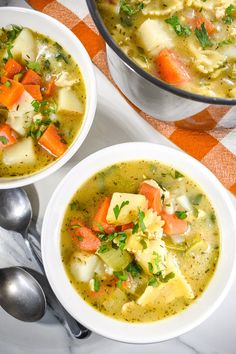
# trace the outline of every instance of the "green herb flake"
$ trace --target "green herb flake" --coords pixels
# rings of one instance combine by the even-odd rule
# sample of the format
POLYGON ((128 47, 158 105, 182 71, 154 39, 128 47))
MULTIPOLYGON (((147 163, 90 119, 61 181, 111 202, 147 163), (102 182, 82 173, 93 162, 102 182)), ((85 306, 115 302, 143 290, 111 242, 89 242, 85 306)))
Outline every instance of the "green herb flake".
POLYGON ((3 145, 7 145, 9 141, 8 140, 5 136, 0 136, 0 141, 3 145))
POLYGON ((132 277, 134 278, 139 276, 140 273, 141 275, 142 269, 138 264, 133 261, 134 262, 132 262, 127 266, 126 271, 130 273, 131 273, 132 277))
POLYGON ((139 228, 139 224, 138 223, 134 224, 134 225, 132 229, 132 234, 134 234, 138 232, 139 228))
POLYGON ((41 108, 40 102, 36 100, 33 100, 31 103, 32 107, 33 105, 34 111, 38 113, 40 110, 40 106, 41 108))
POLYGON ((70 203, 70 210, 73 211, 78 211, 79 210, 79 206, 78 201, 72 201, 74 202, 70 203))
POLYGON ((164 278, 161 273, 160 275, 159 273, 158 277, 159 281, 160 279, 160 282, 165 283, 167 283, 169 280, 174 278, 175 277, 175 273, 173 272, 168 273, 164 278))
POLYGON ((67 64, 69 63, 68 56, 64 53, 62 51, 58 52, 55 56, 56 60, 62 60, 67 64))
POLYGON ((123 232, 119 233, 119 235, 120 237, 118 245, 122 252, 124 250, 126 242, 127 236, 128 235, 124 232, 123 232))
POLYGON ((195 205, 199 205, 200 204, 203 197, 203 194, 200 193, 196 195, 192 200, 192 204, 195 205))
POLYGON ((6 81, 4 85, 9 88, 13 85, 12 84, 10 81, 6 81))
POLYGON ((178 16, 173 16, 169 18, 164 21, 169 24, 170 24, 178 36, 187 37, 191 35, 191 30, 189 26, 185 26, 181 25, 180 21, 178 16))
POLYGON ((214 46, 213 45, 213 44, 210 40, 207 32, 205 27, 205 23, 202 23, 201 26, 201 28, 196 28, 195 30, 195 34, 203 49, 214 46))
POLYGON ((158 283, 156 277, 154 276, 150 278, 148 282, 148 286, 157 287, 158 283))
POLYGON ((79 241, 83 241, 83 237, 79 236, 77 236, 77 238, 79 241))
POLYGON ((174 179, 176 179, 184 177, 184 175, 178 171, 176 170, 175 169, 174 175, 174 179))
POLYGON ((153 274, 153 266, 151 262, 148 262, 148 268, 149 272, 153 274))
POLYGON ((125 206, 129 204, 129 201, 127 200, 125 201, 123 201, 119 207, 118 203, 113 209, 114 214, 116 219, 117 220, 121 211, 121 209, 125 206))
POLYGON ((105 253, 109 251, 109 249, 108 245, 104 242, 102 242, 102 243, 98 250, 98 253, 102 253, 101 254, 105 253))
POLYGON ((143 249, 147 249, 147 244, 145 240, 143 239, 141 239, 140 242, 141 246, 142 244, 143 249))
POLYGON ((38 73, 42 72, 41 71, 40 64, 37 62, 28 62, 27 65, 28 68, 37 72, 38 73))
POLYGON ((141 228, 142 232, 144 232, 146 228, 144 221, 145 215, 146 214, 142 211, 139 211, 138 215, 138 219, 139 227, 141 228))
POLYGON ((198 217, 199 213, 198 209, 195 207, 193 207, 193 215, 196 219, 198 217))
POLYGON ((232 4, 226 8, 225 11, 225 17, 223 18, 223 22, 228 25, 231 25, 233 21, 233 14, 232 12, 236 11, 236 6, 232 4))
POLYGON ((182 220, 186 218, 187 218, 187 211, 176 211, 175 214, 177 217, 177 218, 182 220))
POLYGON ((95 273, 94 272, 94 277, 93 281, 94 279, 93 285, 94 291, 97 292, 100 290, 101 284, 100 280, 97 278, 97 274, 95 273))

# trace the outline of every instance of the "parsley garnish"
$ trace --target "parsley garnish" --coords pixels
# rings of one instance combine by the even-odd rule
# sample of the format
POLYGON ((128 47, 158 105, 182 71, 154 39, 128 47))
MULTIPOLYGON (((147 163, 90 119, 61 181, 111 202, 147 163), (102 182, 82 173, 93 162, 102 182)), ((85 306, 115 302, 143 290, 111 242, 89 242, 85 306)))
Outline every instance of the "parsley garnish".
POLYGON ((148 286, 157 287, 158 283, 156 277, 154 276, 150 278, 148 282, 148 286))
POLYGON ((165 20, 165 22, 171 25, 178 36, 182 36, 186 37, 191 35, 191 30, 189 26, 184 26, 180 24, 179 17, 177 16, 173 16, 165 20))
POLYGON ((32 107, 33 105, 34 111, 38 113, 40 110, 41 105, 39 101, 35 100, 34 99, 31 103, 32 107))
POLYGON ((5 136, 0 136, 0 142, 4 145, 8 144, 9 141, 8 140, 5 136))
POLYGON ((232 4, 226 8, 225 13, 225 17, 223 19, 224 23, 230 25, 232 24, 233 20, 233 16, 232 12, 236 10, 236 6, 232 4))
POLYGON ((158 275, 158 280, 159 278, 160 282, 166 283, 171 279, 175 277, 175 273, 173 272, 169 272, 171 273, 168 273, 164 278, 161 273, 158 275))
POLYGON ((208 34, 206 30, 205 25, 203 22, 201 25, 201 28, 196 28, 195 30, 195 34, 203 49, 207 48, 208 47, 212 47, 213 45, 213 44, 210 40, 208 34))
POLYGON ((147 248, 147 244, 145 240, 143 239, 141 239, 140 242, 141 246, 142 244, 143 249, 146 249, 147 248))
POLYGON ((133 20, 133 18, 131 18, 144 8, 144 4, 142 2, 140 3, 136 3, 130 4, 124 0, 121 0, 120 3, 120 8, 119 10, 120 18, 122 25, 129 27, 132 26, 133 20))
POLYGON ((97 292, 100 290, 101 284, 100 280, 97 278, 97 274, 95 272, 94 274, 94 281, 93 288, 94 286, 94 291, 97 292))
POLYGON ((134 277, 134 278, 139 276, 139 275, 142 271, 142 269, 137 263, 133 262, 129 264, 126 269, 127 271, 127 272, 131 273, 132 277, 134 277))
POLYGON ((37 72, 38 73, 42 72, 41 71, 40 66, 38 62, 28 62, 27 65, 28 68, 33 70, 37 72))
POLYGON ((119 232, 120 237, 118 245, 121 250, 123 251, 124 249, 127 237, 127 234, 124 232, 120 233, 119 232))
POLYGON ((116 220, 117 220, 121 210, 124 206, 129 204, 129 201, 127 200, 125 201, 123 201, 120 206, 120 208, 118 204, 113 208, 113 210, 116 220))
POLYGON ((9 88, 12 86, 11 82, 10 81, 6 81, 4 85, 9 88))
POLYGON ((195 205, 199 205, 202 199, 203 195, 203 194, 200 193, 196 195, 192 200, 192 204, 195 205))
POLYGON ((134 224, 134 225, 132 229, 132 234, 133 234, 137 233, 139 228, 139 224, 138 223, 134 224))
POLYGON ((182 220, 186 218, 187 218, 187 211, 176 211, 175 214, 177 217, 177 218, 182 220))
POLYGON ((103 242, 102 243, 98 250, 98 253, 103 253, 101 254, 108 252, 109 250, 109 248, 107 244, 103 242))
POLYGON ((121 272, 115 271, 113 273, 118 279, 117 285, 118 287, 122 287, 122 281, 126 281, 128 278, 128 273, 125 271, 121 272))
POLYGON ((153 266, 151 262, 148 262, 148 268, 149 272, 153 274, 153 266))
POLYGON ((138 219, 139 227, 141 228, 142 232, 144 232, 146 228, 146 227, 143 220, 144 220, 145 214, 143 211, 139 211, 138 215, 138 219))
POLYGON ((67 65, 69 62, 68 57, 62 52, 58 52, 55 56, 56 60, 63 60, 67 65))
POLYGON ((179 172, 180 171, 175 170, 174 177, 176 179, 183 177, 185 176, 179 172))
POLYGON ((155 263, 157 270, 157 272, 160 272, 160 264, 162 260, 160 255, 156 252, 153 252, 154 257, 155 255, 154 262, 155 263))

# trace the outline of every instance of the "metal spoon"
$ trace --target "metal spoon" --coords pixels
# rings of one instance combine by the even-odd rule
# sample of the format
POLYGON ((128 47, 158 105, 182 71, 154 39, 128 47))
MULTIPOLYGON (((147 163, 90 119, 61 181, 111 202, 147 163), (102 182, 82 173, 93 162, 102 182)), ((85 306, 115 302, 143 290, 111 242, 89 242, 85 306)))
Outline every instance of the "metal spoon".
POLYGON ((0 304, 5 311, 17 319, 23 321, 28 322, 32 322, 40 320, 43 316, 45 312, 46 308, 46 299, 43 291, 41 287, 34 277, 25 270, 19 267, 0 268, 0 304))
POLYGON ((44 274, 44 293, 48 287, 49 288, 48 301, 49 305, 54 309, 57 317, 59 317, 62 322, 66 324, 73 336, 77 338, 86 338, 91 332, 86 328, 75 320, 63 307, 57 299, 50 286, 45 275, 40 254, 33 249, 31 242, 31 238, 29 238, 28 233, 29 226, 32 218, 32 208, 27 193, 21 188, 12 189, 0 190, 0 226, 4 227, 5 229, 19 232, 23 237, 27 246, 28 253, 30 253, 30 258, 33 255, 44 274))

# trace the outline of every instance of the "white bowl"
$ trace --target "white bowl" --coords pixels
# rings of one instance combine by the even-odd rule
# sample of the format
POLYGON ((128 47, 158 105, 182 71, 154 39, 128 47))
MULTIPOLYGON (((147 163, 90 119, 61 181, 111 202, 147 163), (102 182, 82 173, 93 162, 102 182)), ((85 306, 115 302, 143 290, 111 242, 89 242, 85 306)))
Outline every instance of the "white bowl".
POLYGON ((44 219, 42 233, 42 251, 43 261, 48 279, 57 297, 70 314, 94 332, 109 338, 125 342, 136 343, 147 343, 163 341, 180 335, 194 328, 207 318, 222 302, 232 283, 236 267, 236 225, 235 210, 228 192, 224 188, 217 179, 209 170, 196 160, 182 152, 171 148, 155 144, 139 142, 135 143, 128 143, 112 146, 99 151, 91 155, 82 161, 69 172, 57 187, 48 205, 44 219), (215 273, 209 285, 197 300, 185 310, 176 315, 156 322, 136 324, 119 321, 98 312, 84 301, 71 285, 65 272, 60 253, 60 230, 66 209, 71 199, 79 187, 90 177, 102 169, 115 163, 123 161, 142 160, 156 160, 169 165, 189 176, 205 191, 215 209, 221 235, 221 248, 219 260, 215 273))
POLYGON ((37 32, 47 36, 61 45, 73 58, 78 64, 82 74, 85 83, 86 95, 86 105, 83 123, 79 133, 77 137, 73 143, 62 157, 58 159, 52 164, 42 170, 31 175, 17 178, 0 178, 0 188, 2 189, 13 188, 30 184, 42 179, 48 176, 56 171, 68 161, 77 151, 85 139, 91 127, 95 113, 97 100, 96 86, 96 82, 92 64, 89 55, 80 41, 68 28, 58 21, 51 17, 42 13, 33 10, 14 7, 0 8, 0 27, 4 27, 8 25, 13 24, 20 26, 27 27, 37 32))

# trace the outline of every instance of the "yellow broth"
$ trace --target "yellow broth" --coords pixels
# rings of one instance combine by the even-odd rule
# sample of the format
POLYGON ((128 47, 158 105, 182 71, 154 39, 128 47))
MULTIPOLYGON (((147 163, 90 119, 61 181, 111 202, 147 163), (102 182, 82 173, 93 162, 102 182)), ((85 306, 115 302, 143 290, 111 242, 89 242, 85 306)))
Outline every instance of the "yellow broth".
MULTIPOLYGON (((22 161, 18 163, 9 164, 5 164, 3 160, 4 151, 7 147, 0 150, 0 177, 3 178, 24 176, 36 173, 54 163, 58 158, 49 152, 38 144, 39 137, 32 136, 30 130, 34 120, 38 113, 42 113, 43 124, 40 126, 43 127, 42 131, 46 130, 49 121, 59 129, 60 135, 66 144, 68 149, 78 135, 83 124, 84 114, 66 111, 62 112, 58 112, 58 92, 63 87, 63 79, 61 85, 56 87, 53 96, 48 99, 45 95, 45 89, 46 83, 52 80, 56 81, 64 75, 65 87, 69 87, 73 91, 80 102, 84 113, 86 102, 86 97, 85 86, 82 74, 78 65, 70 54, 65 51, 60 45, 48 37, 30 30, 37 50, 36 59, 33 63, 33 67, 40 75, 42 79, 42 84, 41 91, 43 99, 40 109, 37 109, 37 101, 33 114, 33 118, 25 124, 26 133, 22 136, 16 132, 17 142, 26 137, 32 137, 35 156, 35 161, 29 163, 22 161)), ((16 26, 0 29, 0 77, 5 76, 5 65, 6 59, 4 59, 7 48, 11 48, 19 35, 18 31, 23 29, 16 26), (10 33, 10 39, 12 31, 14 40, 8 39, 7 33, 10 33), (15 34, 13 28, 18 28, 15 34)), ((7 123, 7 119, 9 114, 8 110, 0 104, 0 124, 7 123)), ((28 62, 17 56, 15 59, 22 65, 29 69, 28 62)), ((37 100, 32 99, 32 105, 37 100)), ((20 77, 19 81, 23 80, 20 77)), ((25 151, 26 156, 28 151, 25 151)))
MULTIPOLYGON (((207 196, 194 181, 187 176, 183 176, 170 167, 155 161, 146 161, 140 160, 115 164, 94 175, 81 186, 73 197, 67 208, 61 230, 61 256, 68 279, 81 297, 94 308, 103 313, 119 320, 133 322, 147 322, 160 320, 166 317, 176 314, 185 309, 195 301, 205 290, 214 273, 219 255, 220 239, 218 226, 214 211, 207 196), (194 299, 179 297, 168 303, 156 301, 155 306, 141 306, 136 303, 124 313, 121 309, 125 302, 134 301, 142 294, 148 284, 148 276, 143 272, 134 280, 139 284, 134 294, 125 289, 114 286, 114 278, 108 274, 100 281, 104 291, 101 296, 91 290, 89 282, 80 281, 72 274, 70 266, 71 262, 78 261, 83 253, 73 243, 69 232, 71 220, 78 219, 90 227, 98 206, 105 196, 109 196, 116 192, 137 193, 140 183, 148 179, 154 179, 163 187, 169 190, 171 194, 177 196, 185 193, 193 204, 193 213, 186 218, 191 224, 191 228, 186 237, 185 242, 181 243, 182 251, 176 250, 171 247, 167 250, 175 257, 184 276, 194 291, 194 299), (193 240, 198 239, 199 236, 210 245, 210 253, 195 249, 192 245, 196 245, 193 240), (201 213, 205 217, 198 218, 201 213)), ((164 236, 163 239, 167 245, 171 246, 170 237, 164 236)))

